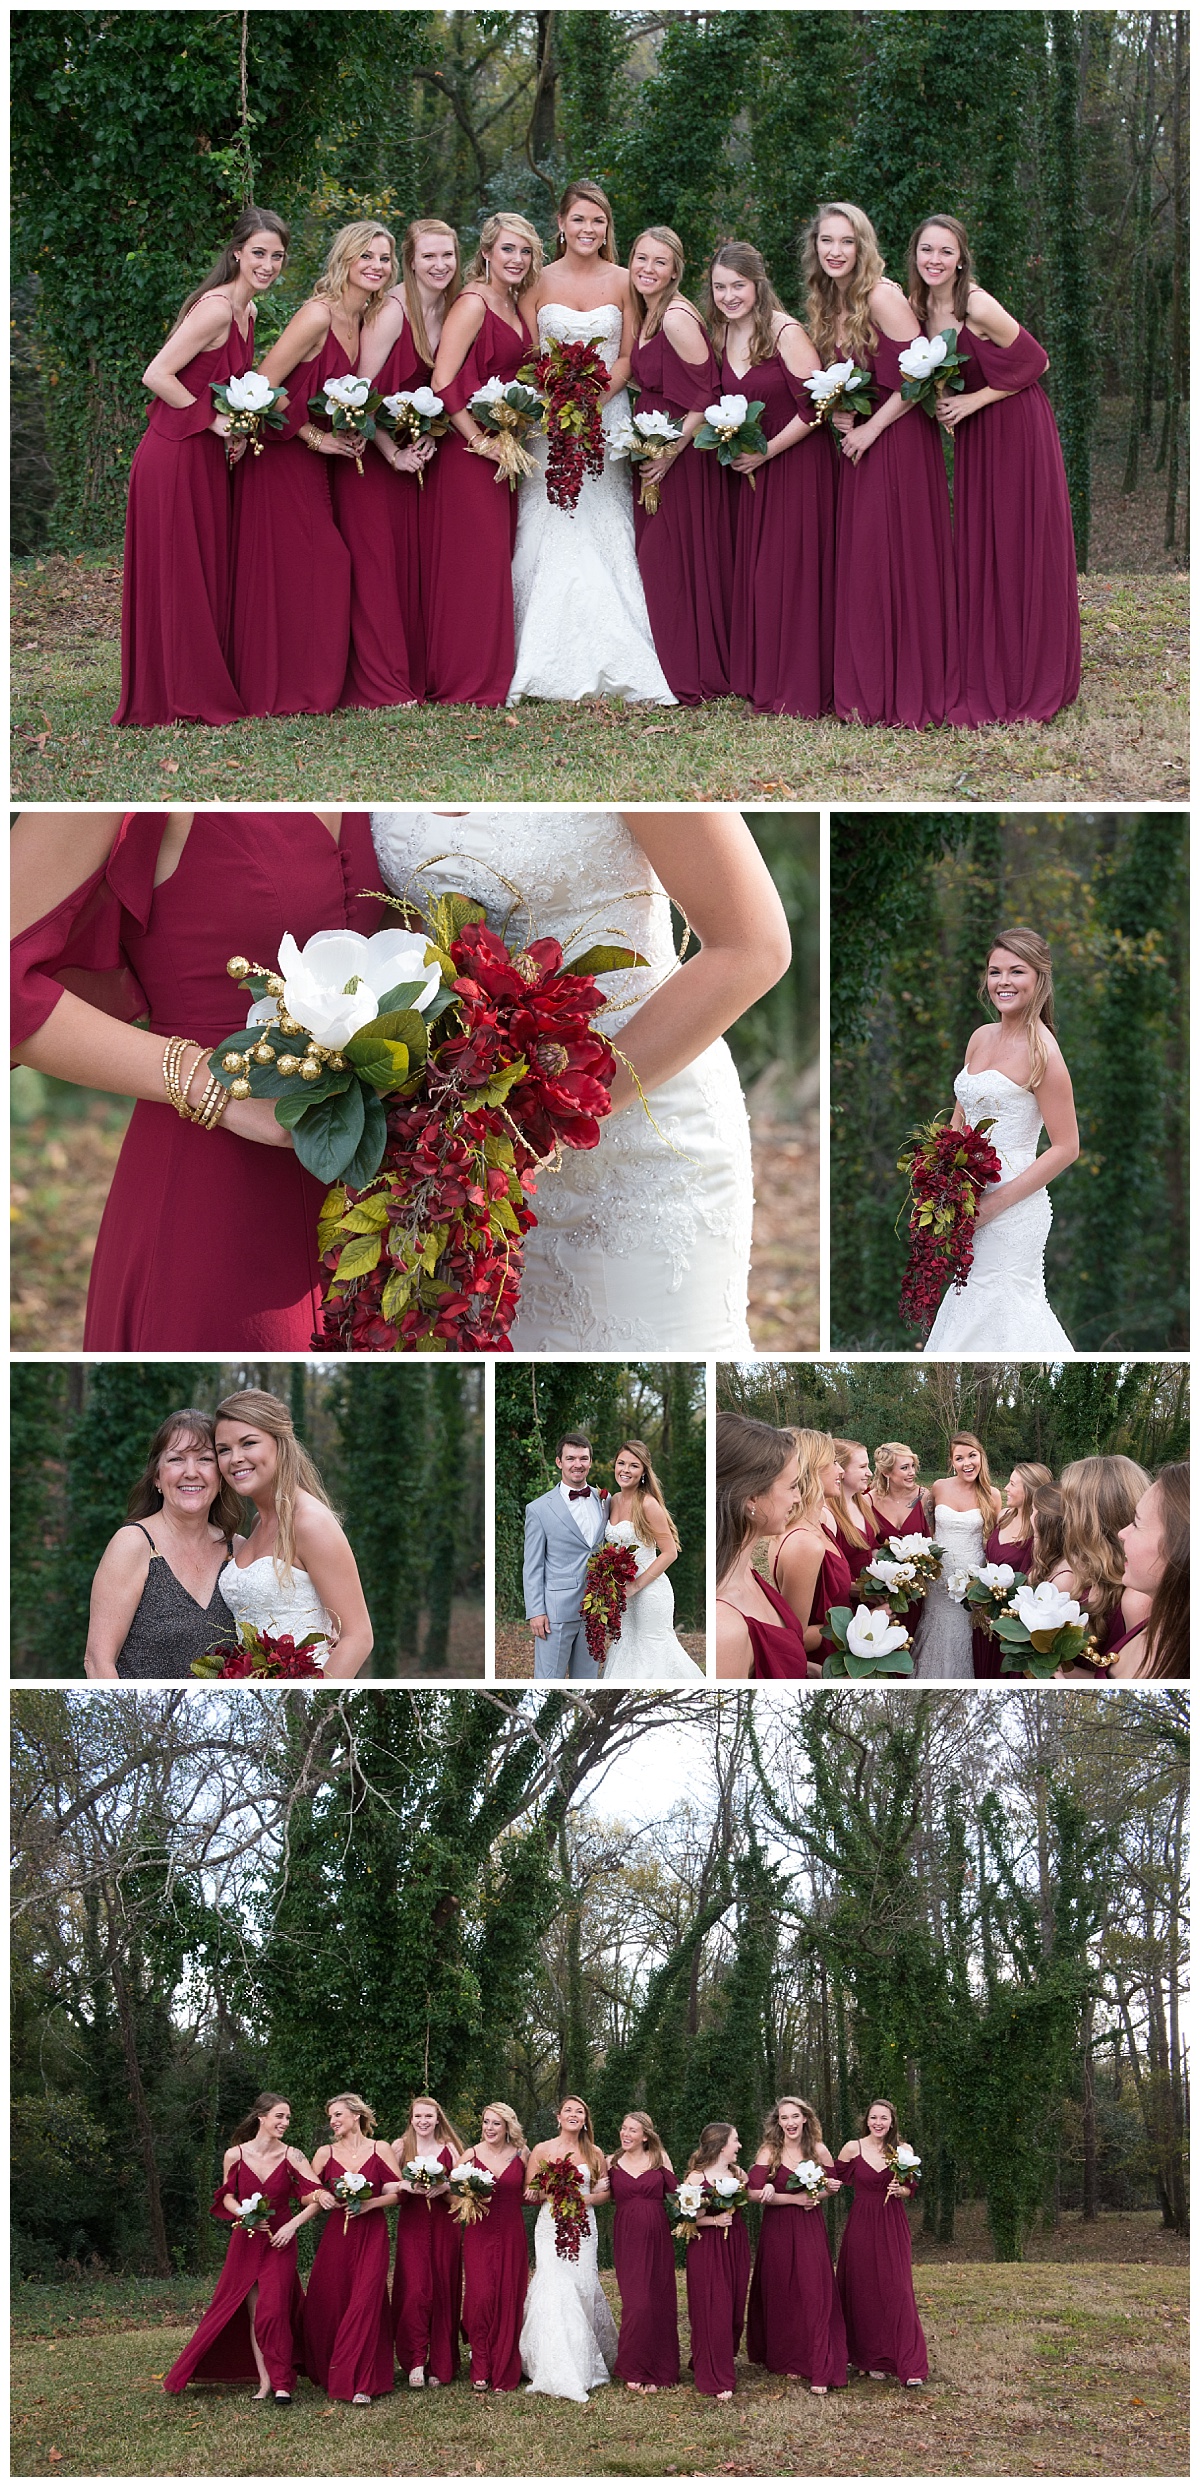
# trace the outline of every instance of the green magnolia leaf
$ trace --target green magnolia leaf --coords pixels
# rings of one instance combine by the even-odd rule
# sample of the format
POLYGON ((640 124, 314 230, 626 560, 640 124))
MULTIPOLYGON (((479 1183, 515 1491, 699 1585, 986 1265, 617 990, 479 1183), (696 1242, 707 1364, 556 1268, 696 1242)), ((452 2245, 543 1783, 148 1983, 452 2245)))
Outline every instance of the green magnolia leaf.
POLYGON ((356 1077, 344 1091, 318 1101, 293 1129, 293 1144, 302 1163, 320 1180, 329 1183, 346 1174, 363 1136, 366 1113, 366 1091, 356 1077))
POLYGON ((564 961, 564 972, 583 977, 592 977, 625 969, 647 966, 648 962, 637 951, 597 944, 576 958, 564 961))
POLYGON ((276 1104, 276 1120, 285 1128, 294 1130, 310 1109, 324 1098, 339 1094, 351 1085, 354 1077, 350 1072, 329 1074, 317 1082, 304 1082, 295 1074, 284 1083, 276 1104))
POLYGON ((410 1076, 410 1058, 407 1046, 384 1038, 355 1039, 354 1061, 356 1072, 380 1096, 396 1094, 410 1076))
POLYGON ((831 1632, 844 1638, 854 1610, 846 1605, 829 1610, 827 1619, 831 1632))
POLYGON ((386 1112, 380 1100, 373 1092, 363 1090, 364 1110, 364 1123, 362 1135, 351 1159, 341 1170, 348 1187, 358 1189, 370 1182, 379 1169, 387 1142, 386 1112))
POLYGON ((849 1672, 844 1653, 836 1650, 824 1659, 822 1670, 822 1676, 828 1678, 845 1678, 849 1672))
MULTIPOLYGON (((394 1011, 407 1009, 416 1002, 424 987, 424 980, 420 983, 410 982, 393 987, 378 999, 377 1020, 394 1011)), ((375 1020, 357 1032, 358 1037, 364 1035, 377 1025, 375 1020)))

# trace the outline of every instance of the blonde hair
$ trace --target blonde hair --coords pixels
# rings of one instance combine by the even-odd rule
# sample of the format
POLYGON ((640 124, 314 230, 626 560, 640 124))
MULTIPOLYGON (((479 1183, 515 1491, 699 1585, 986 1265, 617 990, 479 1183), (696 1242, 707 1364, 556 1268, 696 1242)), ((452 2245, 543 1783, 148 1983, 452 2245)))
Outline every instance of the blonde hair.
POLYGON ((769 361, 775 353, 776 320, 786 320, 785 308, 770 283, 762 256, 752 244, 728 239, 718 245, 707 270, 702 304, 705 321, 714 337, 719 326, 724 340, 729 323, 716 304, 712 282, 714 270, 725 267, 756 287, 748 352, 751 366, 769 361))
MULTIPOLYGON (((661 2167, 664 2163, 665 2153, 664 2146, 649 2114, 644 2111, 629 2109, 622 2121, 635 2121, 642 2128, 643 2146, 653 2165, 661 2167)), ((620 2156, 620 2138, 618 2133, 618 2149, 611 2155, 615 2158, 620 2156)))
MULTIPOLYGON (((949 1450, 951 1454, 956 1446, 965 1445, 978 1453, 980 1462, 979 1474, 972 1487, 978 1508, 985 1522, 985 1535, 996 1523, 996 1504, 985 1449, 978 1437, 966 1430, 955 1433, 950 1439, 949 1450)), ((949 1473, 953 1474, 952 1458, 949 1473)))
POLYGON ((1139 1465, 1124 1455, 1096 1456, 1070 1462, 1061 1473, 1063 1521, 1062 1560, 1071 1572, 1078 1597, 1086 1593, 1091 1622, 1105 1628, 1120 1599, 1124 1578, 1124 1555, 1117 1532, 1132 1522, 1138 1502, 1152 1480, 1139 1465))
POLYGON ((654 241, 671 252, 675 263, 673 280, 652 312, 632 277, 630 281, 631 296, 639 339, 646 343, 661 330, 667 309, 678 299, 702 324, 700 311, 679 291, 686 263, 682 241, 671 228, 661 225, 644 228, 636 237, 630 251, 631 264, 642 239, 654 241))
MULTIPOLYGON (((570 183, 558 201, 557 216, 564 217, 575 200, 582 200, 603 208, 607 221, 606 237, 598 255, 600 259, 616 265, 618 258, 613 211, 609 200, 601 188, 589 179, 580 179, 570 183)), ((554 255, 556 259, 565 255, 566 245, 565 239, 560 226, 554 255)))
POLYGON ((464 2156, 466 2146, 435 2098, 428 2092, 415 2093, 410 2102, 410 2115, 403 2134, 395 2146, 397 2157, 403 2162, 406 2157, 417 2153, 419 2146, 412 2118, 412 2111, 418 2103, 433 2105, 436 2114, 435 2141, 448 2143, 458 2160, 464 2156))
POLYGON ((1055 1034, 1051 951, 1045 939, 1031 928, 1019 926, 999 932, 989 945, 978 996, 995 1020, 996 1014, 987 988, 987 965, 998 950, 1007 950, 1035 973, 1035 994, 1021 1017, 1030 1057, 1029 1091, 1035 1093, 1044 1076, 1049 1056, 1041 1035, 1042 1027, 1055 1034))
POLYGON ((377 2119, 375 2111, 356 2093, 339 2093, 329 2098, 325 2103, 325 2114, 335 2105, 342 2105, 355 2117, 363 2134, 369 2138, 376 2130, 377 2119))
POLYGON ((443 310, 447 312, 462 289, 463 281, 461 251, 458 234, 452 226, 437 217, 413 219, 406 229, 401 248, 402 285, 408 318, 417 352, 423 361, 432 366, 435 356, 429 343, 415 270, 416 242, 428 235, 444 235, 453 241, 455 253, 455 272, 442 294, 443 310))
POLYGON ((276 1395, 254 1389, 233 1393, 219 1403, 214 1416, 214 1433, 220 1422, 246 1423, 271 1436, 277 1443, 278 1459, 274 1489, 274 1501, 278 1531, 273 1560, 278 1581, 291 1586, 295 1556, 295 1509, 297 1493, 306 1491, 332 1510, 332 1505, 316 1467, 295 1434, 290 1411, 276 1395))
POLYGON ((781 2161, 787 2140, 779 2118, 779 2110, 782 2105, 789 2104, 799 2109, 804 2119, 800 2140, 801 2150, 811 2158, 823 2138, 821 2123, 814 2108, 804 2099, 786 2093, 775 2103, 764 2121, 762 2142, 771 2152, 771 2167, 776 2169, 781 2161))
POLYGON ((544 250, 540 235, 528 220, 515 212, 500 211, 487 218, 481 228, 476 252, 465 273, 464 284, 490 280, 489 257, 501 231, 514 231, 531 246, 531 261, 529 271, 517 290, 519 298, 538 282, 544 265, 544 250))
POLYGON ((395 239, 390 230, 375 219, 363 219, 341 228, 333 238, 320 275, 313 289, 313 298, 340 304, 354 261, 374 238, 384 238, 389 242, 391 266, 389 275, 362 313, 362 326, 369 325, 376 316, 388 291, 394 286, 398 272, 395 239))
POLYGON ((647 1495, 657 1499, 666 1514, 668 1527, 675 1546, 680 1547, 678 1532, 666 1506, 662 1487, 653 1468, 648 1447, 639 1440, 627 1439, 618 1448, 613 1462, 625 1451, 640 1461, 643 1472, 642 1480, 632 1491, 632 1525, 638 1541, 647 1547, 656 1544, 645 1517, 645 1503, 647 1495))
POLYGON ((480 2137, 482 2141, 482 2127, 484 2118, 490 2114, 501 2117, 505 2124, 507 2140, 511 2146, 518 2150, 525 2148, 525 2134, 514 2109, 505 2102, 492 2100, 480 2111, 480 2137))
POLYGON ((873 1455, 874 1467, 869 1492, 878 1491, 885 1496, 891 1489, 891 1479, 897 1460, 902 1457, 916 1458, 910 1446, 900 1441, 888 1441, 878 1446, 873 1455))
POLYGON ((821 205, 805 232, 802 245, 802 272, 807 290, 806 327, 824 366, 843 350, 838 341, 840 325, 845 352, 857 362, 874 351, 880 340, 870 314, 870 293, 884 275, 885 265, 871 221, 859 207, 847 202, 829 202, 821 205), (844 294, 822 268, 817 251, 817 235, 824 219, 837 214, 851 224, 856 244, 856 263, 844 294))
POLYGON ((799 1457, 798 1502, 799 1507, 791 1526, 813 1518, 825 1502, 825 1493, 820 1481, 820 1470, 836 1456, 833 1439, 829 1434, 802 1427, 791 1427, 790 1431, 799 1457))
MULTIPOLYGON (((1026 1498, 1024 1516, 1028 1526, 1032 1530, 1033 1508, 1033 1498, 1037 1487, 1053 1482, 1051 1470, 1042 1463, 1014 1461, 1010 1474, 1018 1476, 1023 1484, 1026 1498)), ((1005 1520, 1015 1515, 1013 1508, 1009 1503, 1006 1490, 997 1526, 1002 1527, 1005 1520)))
MULTIPOLYGON (((861 1551, 872 1542, 873 1532, 869 1527, 856 1495, 849 1494, 844 1480, 828 1498, 830 1506, 837 1517, 842 1533, 850 1544, 861 1551), (865 1528, 868 1534, 859 1533, 865 1528)), ((834 1438, 834 1455, 844 1468, 848 1455, 860 1449, 866 1456, 867 1446, 859 1441, 843 1438, 834 1438)))

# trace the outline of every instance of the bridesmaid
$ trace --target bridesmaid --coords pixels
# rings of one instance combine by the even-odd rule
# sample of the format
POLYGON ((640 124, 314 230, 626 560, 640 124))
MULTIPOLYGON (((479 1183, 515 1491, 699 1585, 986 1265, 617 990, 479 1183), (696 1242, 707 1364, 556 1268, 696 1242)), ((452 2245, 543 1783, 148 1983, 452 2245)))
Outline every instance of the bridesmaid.
POLYGON ((398 2198, 400 2173, 387 2143, 374 2143, 375 2114, 357 2094, 347 2093, 328 2101, 326 2111, 333 2139, 314 2154, 313 2169, 322 2186, 322 2206, 331 2208, 312 2266, 304 2309, 305 2366, 310 2377, 330 2398, 362 2406, 394 2389, 392 2334, 387 2294, 388 2242, 386 2212, 398 2198), (373 2189, 364 2209, 348 2215, 332 2193, 336 2179, 351 2172, 366 2175, 373 2189))
POLYGON ((880 1543, 894 1536, 929 1535, 923 1500, 916 1483, 919 1464, 910 1446, 890 1440, 880 1445, 874 1453, 874 1468, 868 1492, 868 1505, 878 1524, 880 1543))
POLYGON ((685 264, 679 236, 663 225, 640 233, 630 255, 630 279, 637 334, 630 363, 639 414, 663 410, 683 422, 682 440, 639 468, 640 480, 660 485, 659 510, 652 516, 634 496, 635 542, 655 647, 670 688, 679 702, 690 705, 729 694, 729 615, 733 589, 734 539, 730 480, 713 453, 689 453, 688 446, 720 388, 720 370, 700 314, 679 292, 685 264))
MULTIPOLYGON (((121 695, 113 723, 148 727, 180 720, 221 726, 244 714, 230 669, 232 491, 226 447, 229 419, 215 411, 209 383, 241 375, 253 365, 255 306, 284 268, 289 230, 270 210, 245 208, 210 273, 184 303, 168 338, 142 377, 155 398, 130 471, 123 574, 121 695)), ((238 440, 230 453, 236 462, 247 444, 238 440)))
POLYGON ((876 403, 865 421, 846 410, 829 418, 843 439, 838 491, 834 673, 834 709, 844 720, 918 728, 941 723, 957 705, 959 684, 954 563, 948 488, 938 429, 922 411, 903 401, 898 353, 920 332, 916 316, 900 288, 886 278, 873 227, 859 207, 837 202, 821 208, 805 235, 803 266, 808 288, 807 327, 823 366, 850 358, 873 375, 876 403))
MULTIPOLYGON (((364 459, 362 477, 341 465, 332 470, 335 516, 352 555, 351 652, 342 704, 383 707, 423 699, 425 686, 424 631, 421 608, 420 549, 426 502, 439 479, 438 442, 429 436, 401 445, 380 427, 364 459)), ((384 396, 429 386, 445 313, 462 288, 459 249, 453 228, 435 218, 410 223, 401 248, 401 279, 388 293, 377 316, 364 328, 358 370, 384 396)))
POLYGON ((771 2110, 747 2185, 763 2202, 764 2213, 749 2294, 746 2347, 750 2360, 790 2379, 808 2379, 814 2396, 847 2384, 845 2329, 821 2203, 841 2189, 815 2110, 803 2099, 784 2097, 771 2110), (821 2196, 786 2191, 787 2174, 806 2160, 815 2160, 829 2173, 821 2196))
MULTIPOLYGON (((1014 1466, 1004 1492, 1003 1507, 985 1542, 983 1561, 989 1564, 1006 1564, 1029 1577, 1034 1562, 1032 1495, 1038 1486, 1052 1483, 1050 1470, 1039 1463, 1020 1462, 1014 1466)), ((1002 1672, 1000 1643, 993 1636, 975 1628, 972 1635, 974 1676, 979 1680, 997 1679, 1002 1672)))
POLYGON ((940 216, 921 222, 908 245, 908 291, 916 316, 929 337, 954 327, 966 366, 962 393, 940 395, 937 420, 954 438, 954 525, 961 683, 949 722, 973 727, 995 720, 1048 720, 1075 700, 1080 684, 1081 642, 1073 524, 1061 447, 1051 403, 1039 383, 1049 367, 1043 346, 975 281, 967 232, 958 218, 940 216))
POLYGON ((439 451, 439 486, 421 543, 428 696, 438 701, 503 706, 514 670, 515 640, 511 565, 517 518, 517 496, 496 468, 497 440, 467 413, 468 401, 490 377, 511 383, 532 351, 521 313, 521 298, 537 283, 544 258, 536 230, 521 216, 504 212, 487 218, 461 293, 446 314, 434 367, 433 386, 452 422, 439 451))
POLYGON ((1052 1579, 1063 1558, 1064 1530, 1064 1510, 1062 1490, 1058 1481, 1052 1479, 1048 1484, 1036 1486, 1031 1498, 1031 1530, 1033 1545, 1033 1562, 1030 1574, 1031 1586, 1052 1579))
POLYGON ((621 2123, 618 2152, 608 2159, 609 2181, 614 2207, 613 2254, 621 2305, 619 2345, 613 2371, 633 2391, 651 2393, 678 2385, 680 2377, 676 2272, 673 2241, 663 2208, 664 2197, 675 2183, 671 2162, 648 2114, 631 2110, 621 2123))
POLYGON ((757 1544, 782 1532, 795 1505, 800 1467, 793 1434, 723 1411, 716 1420, 716 1494, 717 1676, 722 1678, 805 1679, 808 1671, 803 1636, 794 1613, 780 1594, 754 1567, 757 1544))
POLYGON ((1139 1499, 1133 1518, 1120 1532, 1125 1562, 1125 1602, 1135 1595, 1150 1611, 1109 1643, 1110 1680, 1186 1678, 1190 1671, 1190 1471, 1187 1463, 1170 1463, 1139 1499))
POLYGON ((927 2349, 913 2294, 911 2242, 906 2206, 913 2187, 901 2185, 892 2174, 886 2153, 901 2141, 895 2109, 888 2100, 873 2100, 860 2127, 860 2138, 844 2144, 836 2168, 844 2183, 854 2189, 854 2200, 841 2243, 837 2271, 850 2361, 878 2381, 891 2373, 907 2385, 922 2385, 928 2378, 927 2349))
POLYGON ((292 2111, 280 2094, 262 2092, 232 2136, 212 2205, 212 2215, 232 2225, 225 2262, 212 2301, 188 2345, 164 2379, 163 2390, 180 2394, 191 2380, 239 2381, 257 2376, 255 2400, 289 2404, 302 2353, 303 2298, 297 2270, 296 2232, 326 2199, 304 2154, 284 2141, 292 2111), (270 2213, 267 2227, 247 2231, 233 2226, 243 2205, 257 2192, 265 2196, 270 2213), (290 2200, 298 2194, 308 2205, 297 2217, 289 2217, 290 2200))
POLYGON ((1146 1621, 1151 1600, 1125 1588, 1124 1552, 1120 1531, 1132 1522, 1140 1499, 1152 1480, 1137 1463, 1123 1456, 1096 1456, 1069 1463, 1062 1472, 1063 1544, 1061 1558, 1053 1576, 1055 1583, 1086 1607, 1101 1661, 1134 1624, 1146 1621))
POLYGON ((843 1478, 831 1436, 804 1428, 793 1429, 799 1458, 798 1507, 788 1528, 772 1548, 772 1578, 801 1627, 810 1675, 821 1676, 823 1659, 831 1653, 835 1645, 824 1628, 831 1607, 851 1602, 851 1566, 837 1541, 835 1516, 829 1505, 843 1478))
POLYGON ((858 1576, 879 1546, 880 1534, 878 1522, 871 1509, 869 1495, 872 1470, 870 1457, 865 1445, 854 1440, 834 1438, 834 1453, 843 1473, 841 1483, 828 1499, 828 1508, 833 1519, 837 1544, 847 1562, 851 1576, 851 1596, 857 1595, 858 1576))
MULTIPOLYGON (((691 2339, 691 2362, 696 2390, 723 2403, 732 2400, 736 2382, 735 2360, 742 2333, 751 2260, 748 2234, 741 2210, 703 2216, 699 2223, 700 2234, 686 2247, 686 2287, 691 2339)), ((743 2174, 737 2164, 739 2139, 735 2126, 720 2121, 705 2125, 685 2172, 709 2177, 743 2174)))
POLYGON ((462 2228, 464 2291, 462 2327, 469 2346, 472 2389, 477 2393, 518 2390, 521 2380, 520 2339, 528 2280, 528 2250, 523 2211, 527 2145, 515 2112, 504 2102, 493 2102, 482 2110, 480 2139, 468 2157, 496 2179, 484 2217, 462 2228))
MULTIPOLYGON (((425 2195, 401 2176, 391 2305, 397 2358, 413 2389, 433 2385, 451 2384, 457 2372, 459 2320, 462 2289, 462 2230, 450 2215, 449 2193, 443 2187, 425 2195)), ((435 2099, 420 2094, 412 2099, 407 2130, 391 2147, 400 2171, 416 2156, 437 2156, 445 2173, 464 2156, 464 2144, 435 2099)))
POLYGON ((732 240, 719 246, 710 267, 704 312, 721 358, 720 390, 764 402, 760 423, 770 443, 768 452, 743 455, 734 462, 733 473, 758 478, 755 489, 733 487, 736 545, 730 628, 730 688, 750 700, 755 712, 817 717, 833 706, 834 546, 834 466, 803 382, 820 364, 803 326, 788 316, 768 280, 762 256, 752 245, 732 240))
POLYGON ((244 461, 235 494, 233 624, 233 668, 244 708, 251 716, 332 712, 342 697, 349 655, 351 556, 335 521, 330 483, 331 465, 354 458, 354 437, 309 414, 308 405, 330 379, 355 375, 364 325, 374 317, 396 271, 392 235, 368 219, 344 227, 336 234, 313 294, 301 305, 264 359, 263 373, 276 386, 286 385, 289 399, 285 429, 267 433, 264 455, 244 461))

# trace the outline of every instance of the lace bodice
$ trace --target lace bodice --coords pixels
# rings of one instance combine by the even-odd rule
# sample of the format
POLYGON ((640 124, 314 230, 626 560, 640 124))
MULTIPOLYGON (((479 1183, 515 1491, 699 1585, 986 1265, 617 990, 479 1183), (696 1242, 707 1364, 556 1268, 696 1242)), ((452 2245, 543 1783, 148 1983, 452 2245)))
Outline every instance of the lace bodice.
POLYGON ((656 1559, 656 1548, 645 1546, 637 1537, 631 1521, 608 1522, 604 1533, 605 1541, 632 1547, 639 1575, 656 1559))
MULTIPOLYGON (((232 1559, 223 1569, 217 1586, 237 1624, 246 1623, 271 1634, 291 1633, 298 1642, 313 1631, 329 1632, 332 1619, 318 1597, 308 1573, 296 1565, 293 1569, 291 1586, 279 1579, 272 1556, 264 1556, 240 1569, 232 1559)), ((326 1653, 319 1649, 314 1654, 320 1662, 326 1653)))
POLYGON ((594 340, 610 372, 617 360, 623 325, 623 313, 619 304, 601 305, 584 312, 563 304, 547 303, 540 306, 537 316, 539 339, 544 344, 549 336, 570 344, 594 340))
POLYGON ((952 1571, 983 1563, 984 1525, 978 1509, 961 1512, 952 1507, 939 1505, 934 1508, 934 1529, 937 1543, 942 1547, 945 1559, 944 1568, 952 1571))
MULTIPOLYGON (((1043 1255, 1053 1219, 1048 1190, 1043 1186, 976 1229, 972 1267, 964 1290, 947 1290, 927 1342, 926 1353, 1031 1357, 1069 1354, 1072 1344, 1046 1301, 1043 1255)), ((987 1136, 1000 1158, 1003 1182, 1012 1179, 1034 1163, 1043 1118, 1035 1096, 996 1069, 972 1072, 963 1067, 954 1083, 955 1095, 971 1125, 990 1118, 993 1126, 987 1136)))
POLYGON ((1005 1177, 1017 1174, 1034 1160, 1043 1117, 1035 1096, 996 1069, 972 1073, 964 1067, 955 1078, 954 1093, 971 1125, 977 1125, 980 1119, 992 1118, 994 1127, 987 1136, 1000 1157, 1005 1177))

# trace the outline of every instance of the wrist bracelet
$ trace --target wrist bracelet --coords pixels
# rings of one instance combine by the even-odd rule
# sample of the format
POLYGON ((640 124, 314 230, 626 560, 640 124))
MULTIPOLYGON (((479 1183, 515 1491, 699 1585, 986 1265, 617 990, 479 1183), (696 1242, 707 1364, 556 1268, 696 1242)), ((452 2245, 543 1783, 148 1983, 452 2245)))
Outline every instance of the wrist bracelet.
POLYGON ((174 1036, 167 1040, 163 1053, 162 1076, 167 1099, 182 1119, 207 1130, 215 1129, 230 1100, 230 1093, 211 1071, 198 1106, 194 1107, 188 1102, 188 1091, 205 1057, 205 1048, 186 1038, 174 1036), (197 1057, 185 1081, 182 1075, 184 1057, 194 1044, 197 1057))

